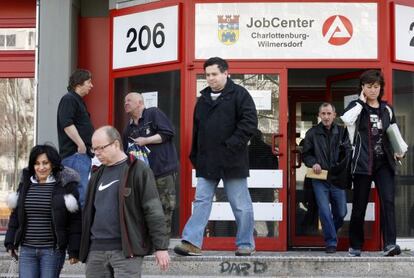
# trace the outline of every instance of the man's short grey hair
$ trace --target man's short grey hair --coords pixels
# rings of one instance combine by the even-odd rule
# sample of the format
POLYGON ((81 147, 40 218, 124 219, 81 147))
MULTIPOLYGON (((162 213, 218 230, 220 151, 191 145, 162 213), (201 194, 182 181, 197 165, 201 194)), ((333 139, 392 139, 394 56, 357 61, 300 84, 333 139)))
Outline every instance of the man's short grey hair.
POLYGON ((121 136, 117 129, 115 127, 109 125, 101 127, 107 136, 110 142, 118 141, 120 146, 120 148, 123 152, 123 145, 121 136))
POLYGON ((131 92, 130 92, 126 95, 135 95, 138 99, 144 103, 144 99, 142 93, 137 92, 133 91, 131 92))
POLYGON ((322 108, 330 106, 332 107, 332 111, 335 112, 336 112, 335 106, 331 103, 327 102, 322 103, 319 107, 319 112, 321 112, 322 108))

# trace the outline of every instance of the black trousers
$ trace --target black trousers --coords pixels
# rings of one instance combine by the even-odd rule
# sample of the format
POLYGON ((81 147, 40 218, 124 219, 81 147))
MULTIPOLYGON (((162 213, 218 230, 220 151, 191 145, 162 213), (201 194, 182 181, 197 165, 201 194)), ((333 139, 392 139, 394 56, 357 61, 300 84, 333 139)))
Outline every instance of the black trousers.
POLYGON ((380 204, 380 220, 384 246, 396 244, 396 232, 395 209, 395 173, 386 162, 374 168, 376 168, 372 175, 354 175, 353 204, 349 230, 350 246, 354 249, 362 249, 364 241, 364 220, 372 181, 374 181, 379 194, 380 204))

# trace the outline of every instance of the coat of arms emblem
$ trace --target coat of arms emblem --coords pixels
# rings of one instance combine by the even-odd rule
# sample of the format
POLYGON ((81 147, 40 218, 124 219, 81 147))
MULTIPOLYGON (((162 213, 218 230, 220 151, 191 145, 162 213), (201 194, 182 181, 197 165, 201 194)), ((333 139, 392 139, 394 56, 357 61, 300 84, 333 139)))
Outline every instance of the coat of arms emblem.
POLYGON ((231 45, 235 43, 238 39, 239 37, 239 15, 219 15, 218 18, 218 38, 223 44, 227 45, 231 45))

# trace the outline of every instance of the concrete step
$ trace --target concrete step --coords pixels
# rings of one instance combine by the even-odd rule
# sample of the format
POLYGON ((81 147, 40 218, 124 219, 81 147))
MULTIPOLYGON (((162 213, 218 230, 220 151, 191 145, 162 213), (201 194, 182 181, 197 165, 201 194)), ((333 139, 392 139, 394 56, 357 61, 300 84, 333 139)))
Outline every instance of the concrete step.
MULTIPOLYGON (((252 257, 235 257, 233 252, 215 251, 204 251, 201 257, 187 257, 177 256, 170 250, 171 264, 168 272, 162 272, 158 269, 153 256, 146 257, 143 266, 143 277, 212 277, 235 276, 278 277, 414 277, 414 258, 411 251, 405 251, 398 257, 382 257, 380 252, 363 252, 360 258, 348 257, 348 252, 338 252, 334 254, 327 254, 321 251, 299 251, 277 252, 258 252, 252 257)), ((63 268, 61 277, 69 277, 74 278, 84 277, 84 264, 70 265, 66 263, 63 268)), ((10 263, 10 257, 4 253, 0 257, 0 277, 6 277, 10 263)))

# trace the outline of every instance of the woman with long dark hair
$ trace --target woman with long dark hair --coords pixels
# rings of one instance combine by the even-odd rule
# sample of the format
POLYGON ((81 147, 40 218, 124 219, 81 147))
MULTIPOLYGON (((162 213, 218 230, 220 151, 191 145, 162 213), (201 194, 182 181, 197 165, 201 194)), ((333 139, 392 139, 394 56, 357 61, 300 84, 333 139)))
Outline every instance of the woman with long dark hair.
POLYGON ((395 167, 396 161, 402 158, 402 154, 393 153, 386 131, 390 124, 395 123, 395 115, 392 107, 382 100, 384 93, 384 79, 380 70, 367 70, 360 77, 360 88, 361 92, 358 100, 353 101, 349 104, 341 118, 348 128, 350 140, 355 146, 352 165, 353 183, 353 204, 349 230, 350 243, 349 256, 360 256, 364 241, 364 220, 372 182, 374 181, 379 194, 380 203, 381 225, 383 237, 383 256, 395 256, 401 253, 400 247, 396 243, 395 200, 395 167))
POLYGON ((66 250, 68 249, 70 264, 78 263, 78 257, 81 233, 81 213, 79 203, 78 183, 80 179, 78 174, 73 170, 62 166, 60 157, 56 149, 49 145, 37 145, 31 149, 28 167, 23 170, 17 192, 11 193, 8 198, 8 205, 12 210, 4 243, 8 253, 17 258, 17 251, 20 245, 19 260, 19 277, 30 278, 58 277, 64 263, 66 250))

